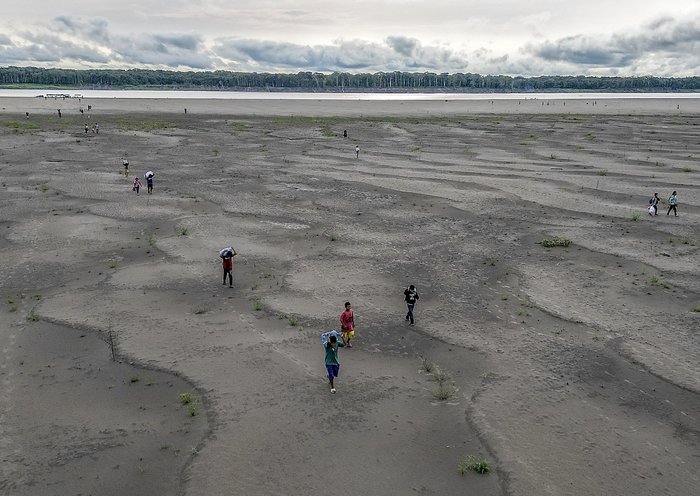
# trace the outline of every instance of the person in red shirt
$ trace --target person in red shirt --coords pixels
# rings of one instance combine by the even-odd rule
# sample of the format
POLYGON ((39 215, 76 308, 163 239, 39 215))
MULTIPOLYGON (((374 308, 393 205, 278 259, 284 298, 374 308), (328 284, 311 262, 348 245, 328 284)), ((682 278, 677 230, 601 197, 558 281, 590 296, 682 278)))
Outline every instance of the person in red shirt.
POLYGON ((225 286, 227 277, 227 275, 229 279, 229 284, 232 288, 232 261, 233 257, 237 254, 234 248, 232 251, 227 252, 223 258, 223 283, 225 286))
POLYGON ((345 311, 341 314, 339 319, 341 323, 341 334, 343 342, 348 348, 352 348, 350 341, 355 335, 354 318, 354 314, 350 302, 345 302, 345 311))

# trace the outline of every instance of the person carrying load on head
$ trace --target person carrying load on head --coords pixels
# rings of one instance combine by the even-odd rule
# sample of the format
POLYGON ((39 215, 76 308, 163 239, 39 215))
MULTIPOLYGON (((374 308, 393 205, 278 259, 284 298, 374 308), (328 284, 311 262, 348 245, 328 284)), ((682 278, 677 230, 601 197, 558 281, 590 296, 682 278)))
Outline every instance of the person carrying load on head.
POLYGON ((152 194, 153 188, 153 179, 154 175, 153 171, 150 170, 146 172, 144 176, 147 182, 147 190, 148 194, 152 194))
POLYGON ((229 287, 233 287, 232 284, 232 258, 238 254, 233 247, 228 247, 220 250, 219 255, 223 262, 223 284, 224 286, 228 275, 229 281, 229 287))

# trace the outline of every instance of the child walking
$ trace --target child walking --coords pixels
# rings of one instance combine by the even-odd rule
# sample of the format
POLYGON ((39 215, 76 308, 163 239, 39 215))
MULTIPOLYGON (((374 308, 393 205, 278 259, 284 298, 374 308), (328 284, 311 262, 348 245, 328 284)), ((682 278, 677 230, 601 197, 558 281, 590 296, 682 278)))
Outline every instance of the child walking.
POLYGON ((325 364, 328 375, 331 393, 335 394, 336 390, 334 386, 334 378, 338 377, 340 365, 338 359, 338 348, 345 346, 344 343, 338 343, 337 339, 335 334, 331 334, 328 339, 325 345, 325 364))
POLYGON ((137 176, 134 180, 133 187, 133 192, 134 190, 137 194, 138 196, 139 192, 139 191, 142 185, 138 177, 137 176))
POLYGON ((345 309, 341 315, 339 319, 341 323, 341 334, 344 345, 352 349, 351 339, 355 337, 354 320, 354 314, 350 302, 345 302, 345 309))
POLYGON ((232 267, 233 267, 232 263, 233 257, 237 255, 236 249, 232 249, 232 251, 225 252, 225 256, 223 256, 223 284, 224 286, 228 275, 229 281, 229 287, 233 287, 232 284, 232 267))
POLYGON ((678 216, 677 209, 677 192, 675 191, 674 190, 668 200, 669 207, 667 213, 668 216, 673 209, 674 212, 674 216, 678 216))

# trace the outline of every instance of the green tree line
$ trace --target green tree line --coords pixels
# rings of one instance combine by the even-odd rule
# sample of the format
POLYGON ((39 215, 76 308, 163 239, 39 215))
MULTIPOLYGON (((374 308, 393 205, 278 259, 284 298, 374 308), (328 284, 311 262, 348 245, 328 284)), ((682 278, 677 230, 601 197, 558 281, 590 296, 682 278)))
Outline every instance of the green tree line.
POLYGON ((347 91, 476 91, 487 92, 568 91, 636 91, 640 92, 661 91, 700 91, 700 77, 671 78, 650 76, 619 77, 565 76, 516 77, 501 75, 482 75, 470 73, 394 72, 359 73, 336 72, 330 73, 309 72, 287 73, 272 73, 213 71, 194 72, 139 69, 119 70, 98 69, 76 70, 9 66, 0 69, 0 86, 52 86, 96 89, 165 87, 174 89, 269 90, 347 91))

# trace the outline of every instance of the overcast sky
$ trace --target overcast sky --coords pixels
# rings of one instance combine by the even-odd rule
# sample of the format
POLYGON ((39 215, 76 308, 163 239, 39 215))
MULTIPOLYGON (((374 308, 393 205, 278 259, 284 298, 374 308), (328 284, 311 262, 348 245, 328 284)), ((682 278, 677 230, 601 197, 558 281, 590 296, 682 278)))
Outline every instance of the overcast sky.
POLYGON ((331 71, 365 72, 392 71, 470 72, 483 74, 536 75, 550 74, 700 76, 700 0, 467 0, 115 0, 110 2, 77 0, 5 0, 0 14, 0 65, 76 68, 127 68, 138 67, 183 70, 224 70, 270 72, 331 71))

